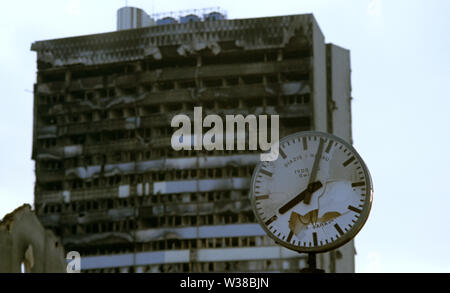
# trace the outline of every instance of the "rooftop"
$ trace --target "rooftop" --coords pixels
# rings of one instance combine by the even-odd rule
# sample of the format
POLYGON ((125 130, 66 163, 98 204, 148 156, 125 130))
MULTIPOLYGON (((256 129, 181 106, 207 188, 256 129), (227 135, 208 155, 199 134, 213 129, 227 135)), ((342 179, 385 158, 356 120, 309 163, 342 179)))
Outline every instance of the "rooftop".
POLYGON ((293 15, 257 18, 216 20, 188 23, 179 23, 153 26, 135 29, 49 40, 39 41, 32 44, 31 50, 38 52, 38 60, 53 67, 65 66, 78 64, 87 65, 94 65, 121 62, 127 62, 144 58, 151 57, 157 60, 167 56, 161 52, 160 47, 171 47, 176 54, 183 55, 192 54, 202 50, 209 49, 215 55, 219 54, 224 46, 230 46, 246 50, 283 48, 295 37, 300 42, 304 41, 308 42, 312 40, 314 26, 321 32, 312 14, 293 15))

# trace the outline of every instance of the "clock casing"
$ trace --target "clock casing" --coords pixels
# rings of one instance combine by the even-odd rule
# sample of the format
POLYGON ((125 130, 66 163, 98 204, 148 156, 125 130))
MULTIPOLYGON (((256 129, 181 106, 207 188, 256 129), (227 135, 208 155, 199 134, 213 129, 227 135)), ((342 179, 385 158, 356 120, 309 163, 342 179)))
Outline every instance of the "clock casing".
POLYGON ((307 131, 290 135, 280 140, 278 157, 275 161, 260 162, 255 168, 251 182, 250 196, 253 209, 257 219, 267 234, 279 244, 290 249, 301 252, 324 252, 340 247, 355 237, 367 220, 372 204, 373 187, 369 170, 361 157, 351 145, 339 137, 326 133, 314 131, 307 131))

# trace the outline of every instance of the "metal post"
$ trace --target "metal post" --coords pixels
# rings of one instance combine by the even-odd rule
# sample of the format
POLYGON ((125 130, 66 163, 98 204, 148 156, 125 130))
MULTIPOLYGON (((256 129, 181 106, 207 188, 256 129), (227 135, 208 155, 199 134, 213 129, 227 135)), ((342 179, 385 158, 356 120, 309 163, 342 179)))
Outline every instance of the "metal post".
POLYGON ((316 270, 316 253, 308 253, 308 265, 310 270, 316 270))
POLYGON ((301 273, 325 273, 325 270, 321 269, 317 269, 316 264, 316 253, 312 252, 308 253, 308 267, 300 270, 301 273))

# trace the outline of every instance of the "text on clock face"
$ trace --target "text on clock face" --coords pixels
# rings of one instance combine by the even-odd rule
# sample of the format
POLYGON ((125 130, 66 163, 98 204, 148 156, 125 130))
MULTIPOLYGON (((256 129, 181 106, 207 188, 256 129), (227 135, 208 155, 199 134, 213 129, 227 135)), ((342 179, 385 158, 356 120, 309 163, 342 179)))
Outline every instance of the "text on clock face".
POLYGON ((303 178, 309 176, 309 168, 299 168, 294 170, 295 174, 296 174, 301 178, 303 178))

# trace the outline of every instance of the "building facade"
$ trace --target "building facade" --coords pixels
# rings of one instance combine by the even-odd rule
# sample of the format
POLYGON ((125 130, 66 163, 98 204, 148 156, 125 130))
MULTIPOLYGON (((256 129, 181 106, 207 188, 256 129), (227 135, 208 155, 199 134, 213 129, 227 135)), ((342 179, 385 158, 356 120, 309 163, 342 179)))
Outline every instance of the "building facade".
MULTIPOLYGON (((174 129, 170 125, 173 116, 181 113, 191 115, 195 106, 203 106, 203 114, 233 115, 242 114, 277 114, 280 118, 280 137, 303 130, 315 130, 331 132, 351 142, 351 111, 350 58, 349 51, 325 42, 324 37, 312 14, 249 19, 227 19, 213 17, 183 22, 154 22, 148 27, 77 37, 34 42, 31 49, 37 52, 37 82, 34 88, 33 158, 36 164, 35 209, 41 222, 60 236, 66 251, 78 251, 82 255, 82 272, 296 272, 306 266, 306 256, 280 247, 270 239, 256 222, 248 197, 250 178, 260 155, 253 151, 174 151, 169 143, 174 129)), ((318 266, 329 272, 353 272, 355 250, 352 242, 335 251, 318 255, 318 266)))

